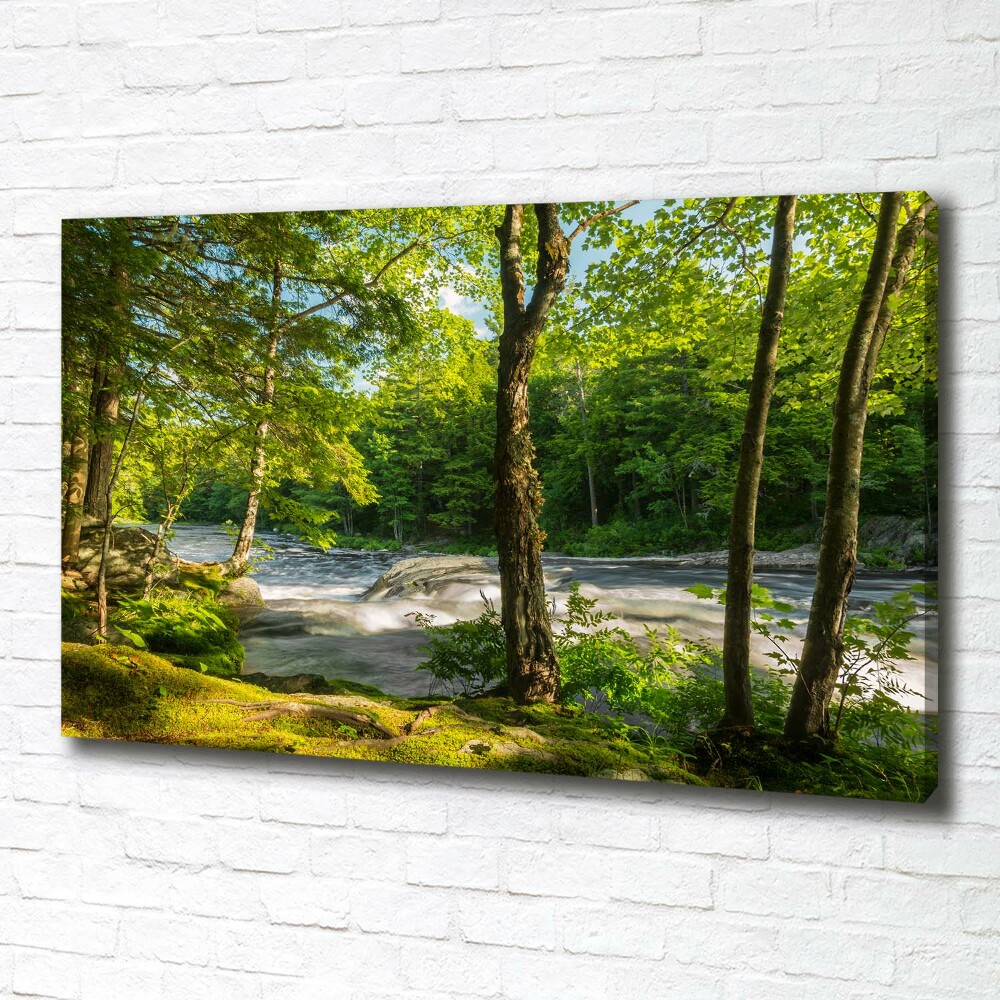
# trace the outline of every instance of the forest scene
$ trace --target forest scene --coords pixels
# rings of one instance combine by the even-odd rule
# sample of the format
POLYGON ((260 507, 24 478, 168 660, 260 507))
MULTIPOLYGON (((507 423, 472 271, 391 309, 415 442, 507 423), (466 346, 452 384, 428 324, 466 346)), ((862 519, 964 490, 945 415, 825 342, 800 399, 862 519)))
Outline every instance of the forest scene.
POLYGON ((718 787, 923 802, 937 785, 937 204, 923 191, 64 220, 62 242, 62 729, 67 736, 718 787))

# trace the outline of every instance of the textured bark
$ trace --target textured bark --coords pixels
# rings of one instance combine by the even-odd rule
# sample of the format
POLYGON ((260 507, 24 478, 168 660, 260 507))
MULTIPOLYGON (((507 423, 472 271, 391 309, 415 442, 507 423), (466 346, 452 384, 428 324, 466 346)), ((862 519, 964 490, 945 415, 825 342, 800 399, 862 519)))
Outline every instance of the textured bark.
POLYGON ((595 483, 592 464, 590 456, 590 447, 585 390, 580 362, 577 359, 575 367, 580 403, 580 410, 585 462, 589 498, 591 523, 595 528, 599 522, 595 483))
POLYGON ((895 310, 892 297, 901 291, 932 202, 927 200, 900 231, 896 231, 904 196, 890 192, 883 196, 873 254, 854 325, 843 360, 837 393, 820 551, 815 590, 800 666, 785 724, 786 735, 797 740, 816 735, 830 738, 829 706, 843 662, 843 628, 856 565, 861 463, 866 422, 868 395, 882 346, 895 310))
MULTIPOLYGON (((85 420, 66 421, 70 426, 63 425, 69 438, 63 444, 66 472, 65 487, 63 498, 65 503, 62 527, 62 569, 75 569, 80 552, 80 530, 83 526, 83 501, 87 491, 87 468, 90 457, 90 440, 87 436, 87 429, 85 420)), ((77 394, 80 386, 74 381, 69 387, 71 394, 77 394)))
POLYGON ((262 415, 255 428, 251 461, 249 493, 244 515, 232 555, 223 565, 224 575, 239 576, 246 572, 253 543, 266 471, 266 447, 270 426, 270 409, 273 403, 275 390, 275 361, 280 338, 279 320, 282 291, 282 275, 280 263, 276 261, 273 270, 270 332, 259 400, 263 409, 262 415))
POLYGON ((504 321, 500 339, 497 403, 497 430, 494 461, 496 520, 501 590, 501 618, 505 635, 508 683, 511 695, 517 702, 555 701, 559 694, 559 675, 546 600, 541 559, 543 535, 536 522, 541 504, 539 480, 533 465, 534 452, 529 425, 528 380, 537 341, 553 303, 566 282, 570 245, 559 225, 557 206, 551 204, 535 205, 538 222, 538 261, 536 285, 529 305, 525 307, 521 244, 524 209, 522 205, 507 205, 503 224, 497 229, 500 251, 504 321))
POLYGON ((781 196, 777 202, 769 275, 741 443, 730 527, 723 656, 725 712, 722 728, 752 729, 754 722, 750 678, 750 629, 755 539, 755 520, 767 421, 775 380, 777 354, 782 327, 787 287, 791 262, 796 204, 796 196, 781 196))
POLYGON ((93 426, 93 437, 89 445, 88 467, 84 500, 84 509, 87 514, 103 521, 108 516, 107 487, 113 467, 114 435, 120 408, 119 382, 122 372, 121 367, 110 361, 106 348, 94 367, 91 409, 93 426))
MULTIPOLYGON (((114 441, 119 417, 121 384, 124 373, 124 365, 121 357, 117 356, 114 344, 105 332, 98 348, 94 366, 90 405, 91 435, 84 503, 84 512, 103 521, 109 517, 108 487, 114 463, 114 441)), ((121 251, 111 268, 110 279, 115 295, 113 308, 119 328, 116 338, 119 344, 128 342, 130 334, 129 276, 125 261, 125 248, 131 244, 132 234, 129 220, 119 220, 114 227, 113 236, 121 251)))

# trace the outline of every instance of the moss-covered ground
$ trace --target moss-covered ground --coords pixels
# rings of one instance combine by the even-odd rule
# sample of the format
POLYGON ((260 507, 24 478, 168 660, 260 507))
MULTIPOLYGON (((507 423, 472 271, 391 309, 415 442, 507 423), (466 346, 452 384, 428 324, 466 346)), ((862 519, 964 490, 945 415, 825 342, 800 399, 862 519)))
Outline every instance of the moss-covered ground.
POLYGON ((236 680, 223 679, 176 666, 165 657, 124 646, 66 643, 63 647, 63 733, 69 736, 425 764, 704 784, 672 751, 653 742, 633 742, 607 720, 576 708, 545 705, 519 706, 502 697, 448 700, 396 698, 365 686, 336 681, 323 687, 324 692, 281 693, 236 680))

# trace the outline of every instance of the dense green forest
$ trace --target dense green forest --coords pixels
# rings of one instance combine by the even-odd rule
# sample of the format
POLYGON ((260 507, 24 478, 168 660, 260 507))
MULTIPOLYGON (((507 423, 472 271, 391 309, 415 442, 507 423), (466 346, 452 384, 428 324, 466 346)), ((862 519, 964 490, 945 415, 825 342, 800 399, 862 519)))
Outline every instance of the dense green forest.
MULTIPOLYGON (((542 518, 550 549, 595 556, 721 548, 726 542, 736 465, 766 275, 770 221, 764 203, 746 198, 721 229, 700 236, 693 259, 681 260, 684 245, 726 202, 659 205, 649 219, 623 218, 599 237, 587 270, 571 280, 547 328, 531 378, 532 429, 545 496, 542 518)), ((496 390, 498 289, 482 283, 466 290, 485 304, 480 329, 424 294, 417 314, 394 317, 393 344, 338 344, 341 382, 318 372, 314 410, 302 414, 305 423, 331 405, 345 450, 322 477, 303 467, 269 473, 258 523, 345 545, 445 543, 494 548, 492 463, 496 390)), ((794 297, 789 299, 763 472, 758 523, 759 548, 781 548, 815 539, 823 505, 837 368, 846 334, 845 323, 860 293, 872 225, 863 198, 806 199, 799 210, 794 297)), ((863 512, 927 519, 930 533, 936 529, 936 413, 933 300, 927 301, 927 283, 916 281, 884 352, 871 400, 862 479, 863 512)), ((208 523, 241 522, 247 506, 248 447, 235 433, 188 473, 194 483, 180 510, 184 519, 208 523)), ((156 455, 126 465, 118 503, 128 517, 155 523, 168 511, 162 483, 148 474, 156 455)), ((318 357, 293 357, 290 344, 283 365, 321 364, 318 357)), ((468 277, 437 271, 426 280, 470 282, 468 277)))
POLYGON ((566 625, 554 627, 541 578, 540 552, 616 557, 730 548, 719 731, 759 740, 748 645, 768 602, 753 590, 753 550, 820 544, 814 609, 802 658, 786 658, 784 740, 838 738, 829 709, 844 676, 846 608, 854 573, 859 521, 885 515, 917 523, 928 543, 918 552, 866 551, 868 564, 933 563, 937 505, 936 206, 922 193, 761 198, 68 220, 63 231, 63 569, 73 616, 94 616, 89 642, 123 638, 148 645, 121 610, 138 594, 148 604, 170 584, 163 570, 171 526, 184 521, 231 525, 233 554, 188 590, 213 606, 222 586, 252 569, 256 531, 269 526, 317 545, 498 554, 503 602, 495 626, 502 648, 507 695, 521 705, 566 701, 566 625), (113 525, 131 520, 160 526, 128 585, 108 581, 116 550, 113 525))

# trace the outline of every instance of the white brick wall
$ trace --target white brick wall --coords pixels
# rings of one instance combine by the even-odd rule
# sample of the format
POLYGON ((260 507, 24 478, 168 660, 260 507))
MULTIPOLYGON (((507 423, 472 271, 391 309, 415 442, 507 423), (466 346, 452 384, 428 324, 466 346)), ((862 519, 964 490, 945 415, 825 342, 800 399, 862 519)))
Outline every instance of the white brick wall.
POLYGON ((1000 420, 997 402, 1000 224, 997 200, 1000 7, 992 0, 6 0, 0 3, 0 741, 0 995, 70 998, 538 997, 833 998, 995 997, 1000 951, 1000 420), (58 736, 57 429, 60 216, 615 197, 877 189, 926 186, 942 203, 943 556, 944 607, 942 789, 922 807, 509 776, 69 741, 58 736))

